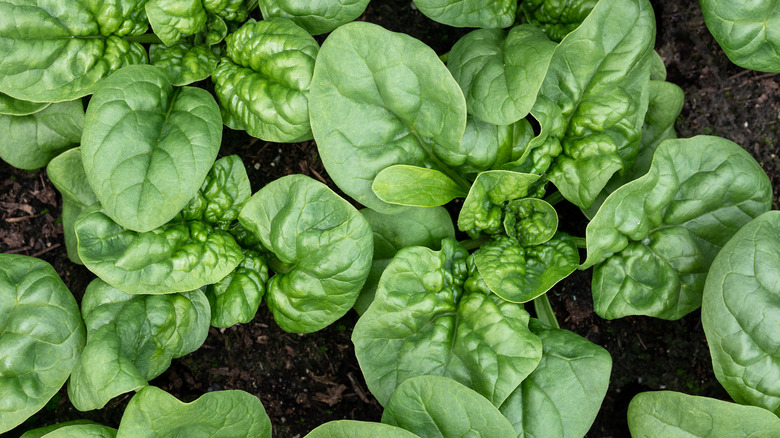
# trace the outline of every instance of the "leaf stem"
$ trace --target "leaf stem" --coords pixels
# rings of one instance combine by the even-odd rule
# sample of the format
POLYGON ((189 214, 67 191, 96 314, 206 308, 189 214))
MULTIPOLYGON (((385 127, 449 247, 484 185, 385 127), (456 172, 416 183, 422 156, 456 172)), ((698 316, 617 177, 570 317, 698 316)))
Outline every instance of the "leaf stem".
POLYGON ((162 42, 158 36, 152 33, 147 33, 142 35, 128 36, 122 38, 128 41, 145 44, 162 44, 162 42))
POLYGON ((538 319, 544 324, 552 328, 559 329, 560 327, 552 308, 547 293, 541 295, 533 300, 534 308, 538 319))
POLYGON ((586 238, 580 237, 576 237, 572 236, 572 238, 575 244, 578 248, 586 249, 587 245, 586 238))
POLYGON ((543 200, 553 206, 562 201, 565 199, 560 191, 558 191, 549 195, 545 198, 543 200))
POLYGON ((446 64, 448 62, 448 58, 449 58, 450 53, 449 51, 439 56, 439 58, 441 62, 446 64))
POLYGON ((490 239, 486 237, 481 237, 481 238, 466 240, 458 242, 468 251, 472 251, 470 250, 478 249, 481 245, 490 239))

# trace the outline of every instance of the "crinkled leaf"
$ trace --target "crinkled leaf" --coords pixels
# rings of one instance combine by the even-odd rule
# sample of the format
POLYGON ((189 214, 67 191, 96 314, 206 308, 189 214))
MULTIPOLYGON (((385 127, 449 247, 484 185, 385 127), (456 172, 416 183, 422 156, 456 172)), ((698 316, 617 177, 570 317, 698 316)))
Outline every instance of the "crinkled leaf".
POLYGON ((215 91, 222 108, 236 129, 244 129, 251 135, 267 141, 284 142, 298 142, 312 138, 309 116, 308 96, 315 62, 319 49, 317 42, 305 31, 288 19, 273 19, 257 22, 251 20, 227 38, 227 52, 212 76, 215 86, 215 91))
POLYGON ((92 93, 98 81, 125 65, 145 63, 147 58, 146 51, 141 45, 119 38, 125 35, 138 35, 145 32, 147 25, 138 11, 139 0, 119 0, 120 7, 112 7, 104 2, 73 0, 65 2, 54 2, 46 0, 1 0, 0 5, 0 91, 15 98, 36 102, 56 102, 73 100, 92 93))
POLYGON ((741 405, 711 398, 693 396, 670 391, 642 392, 633 398, 628 407, 628 426, 633 437, 667 437, 671 438, 710 437, 754 438, 776 436, 780 436, 780 420, 777 416, 762 408, 741 405))
POLYGON ((0 93, 0 115, 23 116, 33 114, 44 109, 51 104, 47 102, 41 103, 36 102, 32 102, 16 99, 3 93, 0 93))
POLYGON ((473 237, 477 237, 480 233, 495 234, 503 232, 503 208, 505 202, 527 196, 539 179, 539 175, 499 170, 480 172, 471 187, 458 217, 458 228, 473 237))
POLYGON ((163 72, 153 66, 130 66, 114 74, 103 82, 92 98, 87 110, 82 139, 82 160, 90 185, 108 214, 112 219, 126 228, 140 232, 149 231, 170 221, 194 196, 213 164, 220 146, 222 131, 222 124, 217 104, 206 90, 188 87, 174 89, 163 72))
POLYGON ((642 125, 648 102, 647 84, 655 34, 655 22, 652 8, 647 0, 601 0, 578 28, 566 36, 556 49, 540 93, 560 107, 566 123, 564 135, 560 138, 564 152, 557 157, 550 170, 549 177, 566 199, 582 208, 588 209, 614 173, 631 165, 635 160, 640 142, 642 125))
POLYGON ((81 140, 82 128, 84 121, 84 109, 81 100, 52 104, 40 111, 24 116, 0 115, 0 130, 3 134, 0 138, 0 158, 15 167, 29 170, 33 170, 47 165, 50 160, 62 152, 79 144, 81 140))
POLYGON ((635 314, 648 315, 666 319, 677 319, 699 307, 706 274, 713 259, 719 250, 738 229, 770 207, 772 191, 768 178, 761 168, 747 152, 733 142, 717 137, 700 136, 689 139, 666 140, 658 147, 648 174, 623 186, 611 194, 586 229, 587 259, 582 268, 595 266, 593 280, 594 309, 600 316, 610 319, 635 314))
POLYGON ((352 420, 338 420, 329 422, 319 426, 307 434, 304 438, 358 438, 369 437, 398 438, 419 438, 419 435, 408 431, 399 427, 393 426, 387 424, 352 420))
POLYGON ((177 86, 186 85, 209 78, 217 66, 219 59, 217 51, 213 48, 202 45, 194 45, 186 43, 178 43, 169 47, 158 44, 151 45, 149 51, 150 63, 164 72, 168 77, 172 85, 177 86))
POLYGON ((379 280, 384 270, 398 251, 403 248, 411 246, 424 246, 434 250, 440 250, 442 238, 455 238, 455 232, 452 220, 447 210, 441 207, 434 208, 409 208, 395 214, 384 214, 368 209, 359 210, 371 227, 373 232, 374 251, 372 265, 368 278, 354 307, 357 312, 362 315, 373 301, 379 280))
POLYGON ((82 303, 82 312, 87 328, 87 344, 73 372, 68 385, 68 396, 75 407, 82 411, 102 408, 113 397, 146 386, 148 381, 164 372, 170 365, 172 359, 189 353, 199 348, 207 337, 210 318, 208 300, 200 290, 179 294, 155 295, 132 295, 123 292, 96 278, 88 285, 82 303))
POLYGON ((8 431, 20 424, 44 406, 66 381, 76 363, 85 343, 85 330, 76 301, 51 265, 42 260, 20 255, 0 254, 0 395, 0 433, 8 431))
POLYGON ((537 99, 531 111, 532 116, 540 126, 540 133, 528 141, 521 154, 509 162, 502 164, 501 169, 541 175, 548 171, 552 164, 554 159, 563 152, 560 139, 565 131, 565 121, 561 109, 551 100, 540 94, 537 99))
POLYGON ((222 229, 228 229, 237 220, 242 208, 251 196, 251 189, 250 182, 243 163, 240 157, 236 155, 232 155, 221 158, 215 162, 198 192, 182 210, 181 215, 184 220, 202 221, 222 229))
POLYGON ((324 41, 315 66, 310 99, 312 130, 324 165, 338 187, 362 204, 383 213, 399 212, 401 207, 382 202, 371 190, 372 181, 381 170, 394 164, 405 164, 441 170, 456 182, 461 178, 454 172, 441 165, 438 149, 458 151, 466 123, 465 99, 458 85, 434 51, 419 41, 406 35, 390 32, 376 25, 362 22, 353 22, 338 28, 324 41))
POLYGON ((715 376, 736 402, 763 407, 778 415, 780 409, 780 275, 777 268, 780 264, 780 212, 772 211, 763 214, 740 229, 715 257, 705 284, 702 308, 702 322, 712 357, 715 376))
POLYGON ((527 246, 540 245, 550 240, 556 233, 558 226, 558 216, 554 207, 545 201, 535 198, 524 198, 507 202, 505 209, 504 223, 504 229, 507 235, 517 240, 520 245, 527 246))
POLYGON ((419 11, 429 18, 440 23, 457 27, 505 28, 514 24, 517 7, 517 2, 512 0, 413 0, 419 11))
POLYGON ((23 433, 20 438, 115 438, 117 431, 116 429, 86 420, 76 420, 34 429, 23 433))
POLYGON ((244 207, 239 217, 240 224, 258 236, 264 248, 272 254, 268 260, 269 268, 276 273, 267 284, 267 304, 277 323, 286 331, 304 333, 319 330, 340 318, 354 305, 371 267, 373 244, 371 228, 357 210, 323 184, 302 175, 291 175, 275 180, 254 194, 244 207))
POLYGON ((269 418, 259 398, 243 391, 235 390, 218 391, 207 393, 190 403, 183 403, 164 391, 150 385, 138 392, 130 401, 125 411, 118 429, 117 438, 156 438, 199 437, 203 436, 232 438, 247 437, 270 438, 272 426, 269 418))
POLYGON ((584 20, 599 0, 526 0, 520 4, 520 9, 528 22, 536 26, 554 41, 559 42, 568 34, 576 29, 584 20))
POLYGON ((219 16, 225 20, 242 22, 245 21, 251 9, 253 9, 257 4, 257 0, 202 0, 204 8, 208 11, 219 16))
POLYGON ((372 184, 372 190, 380 200, 387 203, 407 206, 424 207, 433 207, 443 205, 456 198, 464 198, 467 194, 465 190, 445 174, 437 170, 407 165, 393 165, 382 170, 377 174, 372 184))
POLYGON ((165 45, 170 46, 176 43, 184 37, 194 35, 205 30, 208 17, 201 0, 148 0, 145 7, 148 19, 155 33, 165 45))
POLYGON ((229 233, 199 221, 186 222, 179 219, 147 232, 139 233, 123 228, 115 222, 97 204, 84 210, 77 220, 74 227, 78 240, 78 253, 83 263, 93 272, 106 282, 123 291, 135 294, 163 294, 190 291, 219 281, 229 274, 243 259, 242 249, 229 233))
POLYGON ((234 271, 217 283, 207 286, 205 292, 211 307, 211 325, 218 327, 229 327, 239 323, 246 323, 252 320, 256 314, 266 290, 266 284, 269 278, 268 269, 264 258, 255 251, 244 250, 244 258, 234 271))
POLYGON ((469 116, 467 122, 465 131, 458 149, 447 149, 438 147, 433 150, 446 165, 455 167, 460 174, 467 174, 469 179, 474 179, 473 174, 492 169, 499 169, 508 162, 512 162, 521 158, 525 151, 529 142, 534 134, 533 129, 529 122, 525 119, 509 125, 494 125, 469 116))
POLYGON ((498 407, 537 365, 541 357, 541 342, 527 327, 529 317, 522 306, 477 292, 464 293, 463 286, 467 276, 466 251, 454 241, 444 240, 441 252, 418 246, 400 250, 382 274, 374 302, 357 322, 352 337, 357 357, 370 391, 384 405, 400 383, 409 378, 422 375, 437 375, 452 378, 478 392, 498 407))
POLYGON ((518 437, 542 437, 557 438, 585 436, 596 417, 608 389, 612 360, 608 352, 603 348, 567 330, 547 328, 537 320, 531 319, 530 329, 541 339, 543 347, 543 356, 538 366, 500 407, 501 412, 512 422, 518 437))
POLYGON ((706 24, 715 39, 732 62, 746 69, 770 72, 780 72, 780 8, 777 0, 743 2, 736 0, 699 0, 706 24))
POLYGON ((529 301, 544 293, 561 280, 576 270, 579 264, 579 255, 576 245, 570 236, 560 233, 548 241, 538 246, 522 246, 516 240, 506 237, 501 237, 483 244, 474 254, 476 267, 491 291, 507 301, 520 303, 529 301))
POLYGON ((528 115, 535 102, 539 90, 545 77, 550 60, 557 45, 546 37, 539 29, 532 25, 520 25, 513 28, 508 32, 498 29, 479 29, 471 32, 460 39, 452 48, 446 65, 460 85, 466 98, 468 112, 483 121, 499 125, 506 125, 514 123, 528 115))
POLYGON ((367 7, 369 0, 259 0, 259 6, 265 19, 278 17, 289 18, 312 35, 324 34, 333 30, 360 17, 367 7))

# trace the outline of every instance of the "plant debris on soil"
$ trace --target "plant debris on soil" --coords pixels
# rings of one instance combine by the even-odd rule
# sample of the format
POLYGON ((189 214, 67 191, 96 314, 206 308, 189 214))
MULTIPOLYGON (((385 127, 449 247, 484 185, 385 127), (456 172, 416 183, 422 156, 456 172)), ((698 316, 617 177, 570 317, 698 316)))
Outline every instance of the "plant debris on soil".
MULTIPOLYGON (((173 361, 169 369, 151 382, 182 400, 191 401, 208 391, 240 389, 260 397, 270 417, 277 437, 301 437, 320 424, 339 419, 379 421, 383 409, 370 394, 363 379, 350 338, 357 316, 353 311, 321 332, 303 335, 285 333, 274 322, 264 304, 252 322, 223 329, 212 328, 204 345, 193 353, 173 361)), ((668 69, 668 80, 684 88, 687 100, 675 127, 680 137, 709 134, 725 137, 741 145, 753 155, 769 176, 775 192, 773 208, 777 210, 780 179, 778 128, 780 121, 780 75, 744 70, 730 63, 706 28, 697 2, 653 1, 658 29, 656 47, 668 69)), ((614 361, 609 391, 588 437, 628 437, 626 414, 627 404, 638 391, 667 389, 728 400, 728 396, 714 377, 698 310, 676 322, 637 316, 608 321, 594 314, 590 289, 591 270, 576 272, 549 292, 551 302, 562 328, 569 329, 608 349, 614 361)), ((79 301, 93 276, 85 267, 73 264, 67 259, 60 220, 62 200, 43 171, 27 172, 0 162, 0 252, 35 256, 50 262, 79 301)), ((221 155, 240 154, 255 191, 274 179, 293 173, 304 174, 325 183, 341 194, 326 174, 314 143, 278 144, 261 141, 226 128, 221 155)), ((361 20, 371 21, 394 31, 405 32, 425 42, 442 55, 468 29, 454 29, 434 23, 420 14, 409 0, 372 1, 361 20)), ((78 412, 70 404, 64 387, 39 413, 8 434, 15 437, 34 427, 85 418, 116 428, 132 393, 115 398, 102 411, 78 412)), ((584 235, 584 220, 576 208, 560 211, 573 234, 584 235)))

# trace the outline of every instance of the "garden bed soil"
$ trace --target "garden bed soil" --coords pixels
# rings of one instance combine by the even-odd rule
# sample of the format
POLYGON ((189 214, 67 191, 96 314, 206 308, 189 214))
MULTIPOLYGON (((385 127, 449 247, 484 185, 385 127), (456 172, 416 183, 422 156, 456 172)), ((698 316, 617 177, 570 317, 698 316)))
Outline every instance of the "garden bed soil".
MULTIPOLYGON (((151 383, 188 402, 211 390, 240 389, 260 397, 279 437, 301 437, 318 425, 335 419, 380 420, 382 409, 368 391, 355 358, 350 336, 357 317, 354 311, 321 332, 304 335, 286 333, 280 330, 263 304, 254 321, 224 329, 212 328, 204 345, 193 354, 174 360, 170 368, 151 383)), ((780 117, 780 75, 744 70, 730 63, 706 29, 697 2, 653 1, 658 25, 657 49, 668 68, 668 80, 681 86, 686 94, 685 104, 676 126, 680 138, 709 133, 731 139, 748 150, 768 173, 775 191, 773 208, 777 209, 780 172, 778 121, 780 117)), ((556 286, 548 295, 562 327, 573 331, 606 348, 614 358, 609 391, 588 437, 627 437, 626 408, 632 396, 641 391, 667 389, 728 400, 728 396, 715 379, 698 311, 674 322, 644 317, 630 317, 610 322, 593 314, 590 286, 591 270, 579 271, 556 286)), ((24 172, 0 162, 0 252, 23 254, 42 258, 52 264, 79 301, 93 274, 67 260, 60 221, 61 199, 43 172, 24 172)), ((334 187, 321 163, 314 142, 286 145, 262 142, 226 128, 222 155, 241 154, 255 191, 278 177, 295 173, 307 175, 334 187)), ((465 31, 440 26, 417 13, 410 1, 372 1, 362 19, 420 38, 442 55, 465 31)), ((8 435, 15 436, 30 428, 84 417, 116 428, 131 393, 112 400, 104 410, 81 413, 70 405, 64 388, 39 413, 8 435)), ((578 210, 562 205, 562 225, 573 234, 583 236, 585 222, 578 210)))

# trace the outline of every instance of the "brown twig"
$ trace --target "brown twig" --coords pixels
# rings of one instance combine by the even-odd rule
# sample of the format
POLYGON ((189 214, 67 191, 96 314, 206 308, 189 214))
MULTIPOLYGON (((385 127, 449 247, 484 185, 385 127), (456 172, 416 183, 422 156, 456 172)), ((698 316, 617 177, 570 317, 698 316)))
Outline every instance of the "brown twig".
POLYGON ((23 246, 25 247, 21 247, 17 248, 8 250, 3 253, 7 254, 17 254, 34 248, 31 246, 23 246))
POLYGON ((41 255, 57 248, 61 246, 60 242, 55 244, 43 250, 37 252, 33 254, 31 254, 31 257, 37 257, 41 255))
POLYGON ((352 372, 351 371, 346 374, 351 383, 353 390, 364 403, 370 403, 370 401, 352 372))

